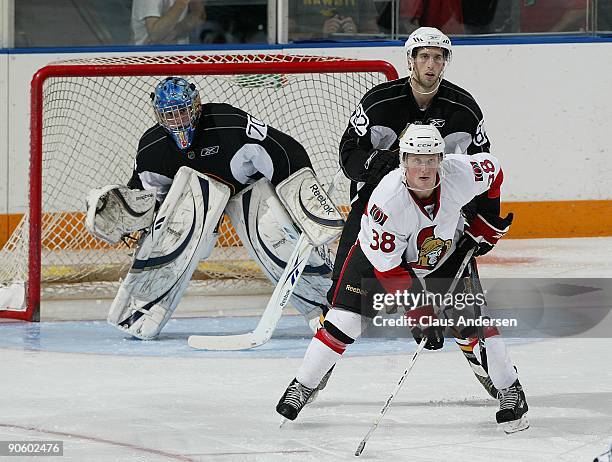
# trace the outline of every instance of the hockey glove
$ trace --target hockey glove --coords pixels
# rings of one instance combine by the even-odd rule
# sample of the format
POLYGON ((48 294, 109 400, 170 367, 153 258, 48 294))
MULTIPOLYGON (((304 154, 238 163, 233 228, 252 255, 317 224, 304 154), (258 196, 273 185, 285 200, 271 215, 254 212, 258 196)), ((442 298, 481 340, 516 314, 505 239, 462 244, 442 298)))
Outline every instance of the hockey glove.
POLYGON ((424 337, 428 338, 424 348, 430 350, 437 350, 443 348, 444 338, 444 328, 440 326, 436 325, 438 319, 431 305, 426 305, 407 311, 404 315, 406 318, 414 339, 419 344, 424 337))
POLYGON ((493 215, 489 216, 485 219, 482 215, 478 214, 472 219, 465 230, 465 234, 474 240, 479 245, 474 255, 479 256, 484 255, 490 251, 496 244, 507 232, 513 220, 513 214, 509 213, 505 218, 498 217, 493 215))
POLYGON ((381 149, 376 149, 371 151, 370 155, 365 164, 366 176, 366 183, 371 184, 378 184, 385 175, 399 167, 399 156, 397 151, 393 151, 381 149))

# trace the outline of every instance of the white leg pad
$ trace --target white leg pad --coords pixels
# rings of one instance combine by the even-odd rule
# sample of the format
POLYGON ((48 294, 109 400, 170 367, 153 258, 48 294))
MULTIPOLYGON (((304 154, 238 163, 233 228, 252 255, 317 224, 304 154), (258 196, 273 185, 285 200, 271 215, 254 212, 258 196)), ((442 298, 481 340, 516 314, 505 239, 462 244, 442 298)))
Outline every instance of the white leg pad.
POLYGON ((199 261, 209 256, 217 238, 215 231, 231 193, 228 187, 187 167, 181 167, 174 179, 172 185, 149 231, 142 239, 136 252, 133 263, 114 300, 108 316, 108 322, 136 337, 147 340, 155 338, 169 319, 178 304, 199 261))
MULTIPOLYGON (((252 259, 256 261, 264 273, 273 284, 277 283, 301 233, 295 227, 291 219, 278 198, 271 184, 265 178, 258 181, 232 198, 225 209, 243 244, 247 249, 252 259)), ((299 311, 308 319, 317 317, 320 313, 320 309, 326 302, 325 294, 332 284, 328 276, 332 272, 334 256, 327 246, 315 248, 291 298, 291 305, 299 311)))

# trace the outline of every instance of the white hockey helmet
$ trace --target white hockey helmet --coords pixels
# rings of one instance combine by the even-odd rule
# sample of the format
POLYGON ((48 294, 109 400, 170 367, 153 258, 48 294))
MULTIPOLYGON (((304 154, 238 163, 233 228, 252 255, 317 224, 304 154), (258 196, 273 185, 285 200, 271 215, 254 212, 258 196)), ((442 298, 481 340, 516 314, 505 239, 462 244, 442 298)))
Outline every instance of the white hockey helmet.
POLYGON ((406 154, 444 154, 445 144, 444 140, 439 131, 435 126, 431 125, 410 124, 400 136, 399 145, 400 156, 403 158, 406 154))
POLYGON ((452 46, 449 37, 436 28, 430 27, 420 27, 411 33, 404 45, 409 62, 414 59, 416 49, 423 47, 433 47, 442 48, 446 62, 446 64, 450 63, 452 56, 452 46))
POLYGON ((404 172, 404 185, 409 189, 415 191, 427 191, 435 188, 440 184, 443 174, 441 167, 441 163, 444 158, 445 142, 438 129, 432 125, 428 125, 410 124, 400 136, 399 145, 400 166, 404 172), (438 153, 439 157, 437 165, 438 181, 432 188, 420 189, 409 185, 407 180, 408 172, 408 155, 431 155, 438 153))

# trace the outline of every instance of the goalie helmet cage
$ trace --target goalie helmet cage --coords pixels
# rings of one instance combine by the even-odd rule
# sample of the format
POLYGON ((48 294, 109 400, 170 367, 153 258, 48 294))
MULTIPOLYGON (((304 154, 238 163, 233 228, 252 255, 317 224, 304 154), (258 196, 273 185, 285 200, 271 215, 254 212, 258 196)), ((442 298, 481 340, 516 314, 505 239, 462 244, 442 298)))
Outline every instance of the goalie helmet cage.
MULTIPOLYGON (((139 137, 155 123, 148 95, 160 79, 170 75, 182 76, 195 82, 203 102, 226 102, 242 109, 272 126, 291 135, 304 145, 322 184, 330 184, 338 169, 338 145, 349 118, 364 93, 381 82, 399 78, 395 69, 389 62, 377 60, 354 60, 345 58, 270 54, 259 55, 157 56, 115 57, 70 60, 51 64, 38 70, 31 83, 29 202, 28 209, 0 252, 0 257, 5 264, 0 270, 0 293, 13 284, 25 291, 25 302, 16 307, 0 306, 0 317, 37 321, 40 316, 41 286, 53 296, 70 296, 77 286, 84 295, 89 295, 96 283, 115 281, 129 268, 131 250, 124 245, 110 246, 94 239, 83 229, 83 204, 89 189, 107 184, 125 184, 130 177, 139 137)), ((236 281, 263 278, 253 262, 248 259, 229 223, 223 222, 220 229, 220 238, 214 253, 194 277, 214 281, 223 280, 236 281)), ((338 203, 348 205, 348 181, 344 181, 334 197, 338 203)))

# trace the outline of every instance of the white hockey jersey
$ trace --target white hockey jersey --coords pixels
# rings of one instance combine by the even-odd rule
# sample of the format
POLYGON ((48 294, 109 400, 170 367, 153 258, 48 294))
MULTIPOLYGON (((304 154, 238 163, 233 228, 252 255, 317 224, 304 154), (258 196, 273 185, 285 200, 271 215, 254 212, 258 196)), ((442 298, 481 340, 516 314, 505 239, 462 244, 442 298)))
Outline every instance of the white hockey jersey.
POLYGON ((424 206, 403 183, 404 170, 399 168, 385 176, 375 189, 362 216, 359 237, 360 246, 367 258, 378 272, 386 272, 399 266, 403 261, 408 263, 418 276, 424 276, 433 270, 454 249, 457 238, 461 235, 463 228, 463 219, 461 215, 461 208, 476 196, 488 191, 491 198, 499 197, 503 175, 498 159, 486 152, 473 155, 453 154, 446 155, 441 165, 441 182, 434 192, 435 201, 430 205, 424 206))

